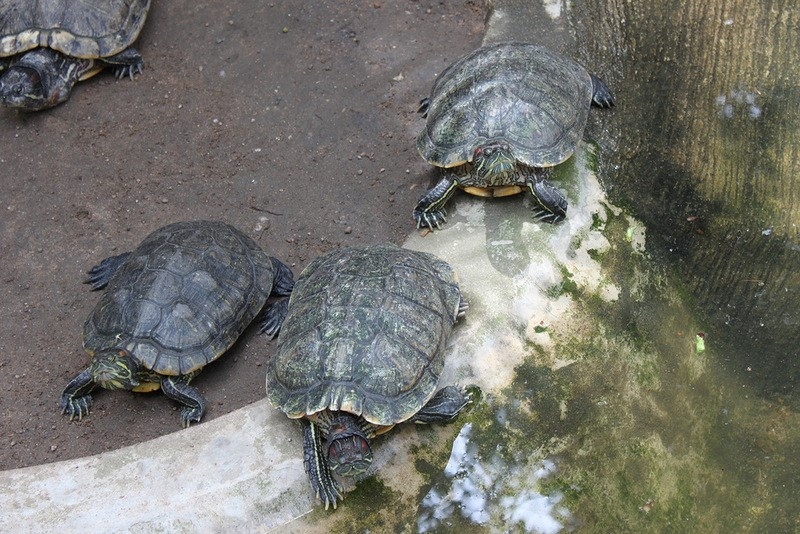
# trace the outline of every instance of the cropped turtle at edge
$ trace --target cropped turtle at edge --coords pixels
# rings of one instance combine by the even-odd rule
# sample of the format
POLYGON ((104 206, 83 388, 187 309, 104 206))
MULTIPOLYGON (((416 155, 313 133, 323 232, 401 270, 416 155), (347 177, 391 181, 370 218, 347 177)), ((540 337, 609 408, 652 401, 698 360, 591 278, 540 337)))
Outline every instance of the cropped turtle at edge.
POLYGON ((131 46, 143 27, 151 4, 151 0, 94 0, 90 2, 78 2, 71 0, 0 0, 0 105, 28 111, 38 111, 52 107, 67 100, 75 83, 87 79, 106 67, 112 67, 117 78, 132 77, 143 70, 143 60, 138 51, 131 46))
POLYGON ((205 400, 189 383, 206 365, 220 357, 238 338, 259 313, 263 313, 261 331, 271 337, 277 336, 286 313, 288 298, 266 304, 268 297, 289 296, 294 284, 293 275, 287 266, 266 254, 250 237, 227 223, 206 221, 172 223, 153 232, 132 252, 107 258, 89 271, 86 282, 94 289, 107 288, 84 325, 83 346, 91 357, 90 365, 67 385, 61 396, 60 407, 62 413, 79 420, 88 415, 92 402, 91 392, 97 387, 145 392, 161 389, 165 395, 181 404, 181 423, 185 427, 200 420, 205 411, 205 400))
POLYGON ((362 248, 339 249, 312 261, 297 280, 275 354, 268 363, 266 384, 269 401, 291 418, 300 420, 303 433, 304 465, 314 492, 327 508, 342 499, 341 488, 332 475, 352 477, 365 473, 372 463, 371 439, 402 422, 430 423, 451 421, 471 400, 476 388, 467 389, 450 385, 436 391, 443 368, 446 343, 456 320, 465 314, 468 306, 461 296, 454 273, 448 264, 433 255, 383 244, 362 248))
POLYGON ((452 64, 436 79, 429 97, 421 102, 420 111, 427 117, 426 126, 417 139, 417 150, 427 162, 444 170, 442 179, 420 199, 412 213, 418 228, 439 228, 446 220, 445 204, 459 187, 477 196, 507 196, 528 190, 536 203, 537 220, 556 224, 566 216, 567 201, 564 195, 547 180, 551 168, 567 160, 574 152, 583 135, 590 107, 610 108, 615 104, 610 90, 599 78, 571 59, 538 45, 511 42, 489 45, 478 49, 452 64))

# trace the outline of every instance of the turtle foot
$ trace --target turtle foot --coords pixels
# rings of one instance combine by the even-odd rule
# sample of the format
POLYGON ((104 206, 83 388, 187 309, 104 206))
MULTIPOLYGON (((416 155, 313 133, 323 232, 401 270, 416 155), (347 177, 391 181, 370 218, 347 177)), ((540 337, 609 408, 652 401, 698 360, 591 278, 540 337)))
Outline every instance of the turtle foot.
POLYGON ((568 203, 563 194, 555 187, 546 180, 540 180, 530 185, 530 190, 536 203, 534 208, 535 218, 537 221, 555 224, 563 220, 566 215, 568 203))
POLYGON ((604 82, 594 75, 591 75, 591 79, 593 88, 592 103, 595 107, 604 108, 606 109, 614 106, 614 99, 610 90, 604 82))
POLYGON ((133 65, 128 65, 116 67, 114 70, 114 75, 116 79, 120 80, 128 76, 132 81, 134 78, 134 76, 143 72, 143 63, 133 65))
POLYGON ((192 423, 199 423, 201 418, 203 414, 203 410, 198 407, 185 406, 181 408, 181 422, 183 428, 189 428, 192 423))
POLYGON ((69 415, 70 421, 76 420, 81 421, 84 416, 88 416, 92 402, 91 396, 87 395, 76 397, 66 394, 62 396, 60 403, 59 403, 62 415, 69 415))
POLYGON ((127 259, 131 253, 124 253, 119 255, 109 257, 104 259, 100 264, 93 267, 87 272, 87 276, 83 283, 89 284, 94 291, 105 287, 118 269, 127 259))
POLYGON ((556 224, 565 219, 564 215, 555 214, 544 209, 539 209, 534 211, 534 219, 538 222, 542 222, 552 224, 556 224))
POLYGON ((133 79, 135 75, 142 72, 144 63, 141 55, 134 48, 130 47, 115 55, 102 59, 103 63, 113 68, 116 79, 121 79, 127 76, 133 79))
POLYGON ((418 113, 422 114, 423 118, 426 118, 427 116, 430 104, 430 100, 428 96, 419 101, 419 107, 417 111, 418 113))
POLYGON ((433 230, 434 228, 441 229, 441 225, 446 222, 446 211, 443 209, 429 211, 425 211, 418 209, 414 209, 413 214, 418 229, 427 228, 433 230))
POLYGON ((326 511, 331 505, 336 510, 338 501, 343 500, 341 489, 332 476, 327 457, 323 450, 321 433, 315 424, 303 418, 301 422, 303 433, 304 466, 313 490, 317 498, 324 503, 326 511))
POLYGON ((415 414, 410 420, 416 423, 424 424, 437 423, 445 423, 455 419, 462 410, 469 404, 476 402, 480 395, 480 389, 476 386, 460 387, 451 385, 443 388, 436 393, 420 411, 415 414))
POLYGON ((163 393, 169 398, 183 404, 180 411, 181 423, 183 428, 187 428, 193 423, 199 422, 205 412, 205 401, 196 389, 188 385, 189 382, 196 373, 191 373, 187 375, 164 377, 161 382, 161 388, 163 393))
POLYGON ((275 338, 279 333, 284 319, 288 311, 288 305, 289 299, 285 298, 267 306, 262 315, 262 320, 260 328, 260 333, 266 335, 271 340, 275 338))

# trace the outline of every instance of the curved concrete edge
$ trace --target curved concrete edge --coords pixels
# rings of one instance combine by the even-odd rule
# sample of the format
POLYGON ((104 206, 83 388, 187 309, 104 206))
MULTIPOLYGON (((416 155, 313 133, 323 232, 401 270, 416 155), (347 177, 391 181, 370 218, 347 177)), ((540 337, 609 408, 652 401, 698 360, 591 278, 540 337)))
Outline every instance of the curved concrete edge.
POLYGON ((164 531, 175 532, 270 531, 312 510, 316 505, 304 472, 299 428, 263 400, 211 421, 137 445, 89 457, 7 471, 0 473, 0 532, 145 532, 164 531))

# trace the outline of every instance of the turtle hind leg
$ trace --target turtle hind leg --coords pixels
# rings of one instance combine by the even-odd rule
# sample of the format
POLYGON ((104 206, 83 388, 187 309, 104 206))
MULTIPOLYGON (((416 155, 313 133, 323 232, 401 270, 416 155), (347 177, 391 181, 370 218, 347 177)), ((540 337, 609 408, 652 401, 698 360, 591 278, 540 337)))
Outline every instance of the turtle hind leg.
POLYGON ((293 290, 294 284, 294 279, 293 274, 289 267, 275 258, 270 258, 273 266, 273 285, 271 293, 274 296, 289 296, 293 290))
POLYGON ((343 499, 339 486, 333 478, 330 469, 322 444, 321 431, 317 425, 306 419, 301 419, 303 434, 304 466, 312 487, 316 495, 325 505, 326 511, 331 504, 335 510, 338 501, 343 499))
POLYGON ((71 421, 76 418, 80 421, 85 416, 89 414, 92 401, 91 392, 96 386, 94 381, 88 368, 81 373, 68 383, 62 394, 59 405, 62 414, 69 415, 71 421))
POLYGON ((100 264, 93 267, 87 272, 87 276, 83 283, 89 284, 94 291, 105 287, 118 269, 129 258, 130 252, 110 257, 103 259, 100 264))
MULTIPOLYGON (((271 339, 278 335, 284 319, 288 311, 288 299, 286 298, 265 305, 261 313, 260 320, 261 324, 260 329, 260 333, 265 334, 271 339)), ((270 296, 289 297, 294 287, 294 279, 293 274, 288 266, 275 258, 270 258, 273 266, 273 285, 270 296)))
POLYGON ((426 405, 409 420, 414 422, 423 424, 436 423, 444 423, 453 420, 473 399, 473 388, 461 388, 454 386, 446 386, 440 390, 430 399, 426 405))
POLYGON ((183 404, 181 411, 181 420, 183 428, 188 428, 192 422, 199 422, 205 412, 205 402, 203 398, 197 390, 189 385, 189 381, 193 378, 194 374, 174 376, 167 376, 162 379, 161 386, 163 393, 169 398, 183 404))
POLYGON ((454 193, 459 184, 453 175, 448 173, 431 189, 422 197, 412 212, 418 228, 441 228, 441 224, 446 223, 446 213, 444 206, 454 193))
POLYGON ((527 177, 527 186, 536 204, 534 208, 537 220, 548 223, 555 224, 561 221, 565 218, 567 212, 568 204, 566 197, 554 186, 546 179, 548 173, 540 169, 538 169, 527 177))
POLYGON ((117 79, 121 79, 127 76, 133 79, 135 75, 141 73, 144 65, 143 58, 135 48, 129 47, 118 54, 100 59, 104 64, 114 69, 114 74, 117 79))
POLYGON ((609 108, 614 106, 614 99, 610 90, 607 86, 601 79, 590 73, 593 88, 592 105, 602 108, 609 108))

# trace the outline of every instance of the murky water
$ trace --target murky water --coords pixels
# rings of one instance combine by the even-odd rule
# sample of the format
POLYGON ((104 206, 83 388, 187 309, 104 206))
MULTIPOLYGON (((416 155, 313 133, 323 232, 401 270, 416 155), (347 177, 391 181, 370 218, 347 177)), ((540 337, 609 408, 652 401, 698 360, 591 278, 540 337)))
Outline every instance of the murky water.
POLYGON ((421 533, 447 528, 556 532, 563 528, 591 531, 790 531, 798 526, 796 461, 800 437, 800 417, 787 403, 764 399, 729 370, 725 349, 703 331, 704 320, 692 311, 691 301, 663 263, 647 253, 648 228, 607 200, 591 168, 594 147, 587 145, 555 180, 569 191, 572 211, 565 225, 553 227, 534 224, 520 196, 502 205, 461 197, 447 230, 408 242, 408 246, 436 252, 457 267, 471 308, 467 323, 455 335, 447 380, 482 384, 486 398, 471 414, 459 420, 460 429, 447 465, 419 502, 417 528, 421 533), (492 227, 492 210, 501 209, 516 222, 492 227))
POLYGON ((778 398, 800 410, 796 386, 800 376, 800 255, 800 94, 796 81, 800 75, 800 6, 797 2, 718 0, 710 2, 618 2, 577 4, 571 14, 578 28, 577 38, 588 54, 607 68, 621 103, 612 120, 603 123, 614 150, 606 151, 600 173, 612 201, 625 206, 648 226, 652 237, 650 251, 676 272, 675 280, 690 294, 711 336, 726 346, 725 357, 742 381, 767 398, 778 398))

